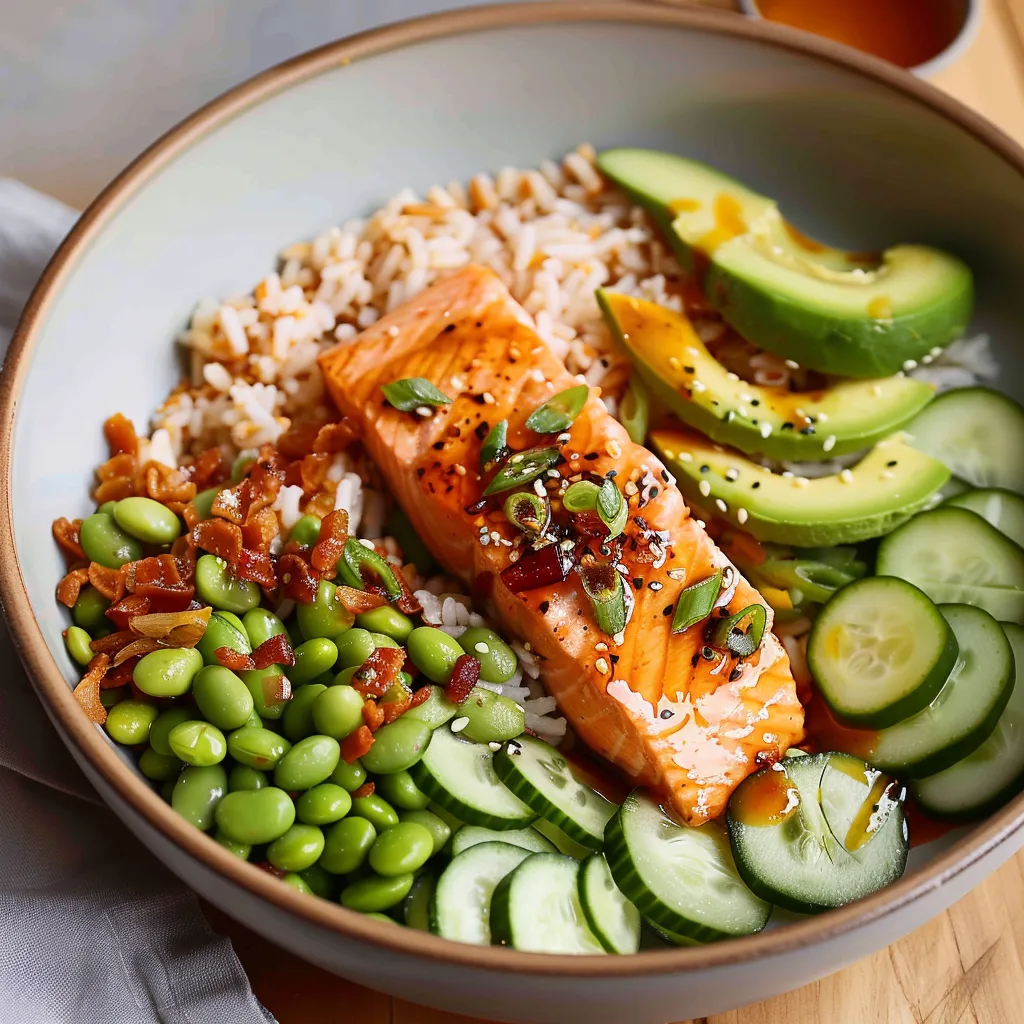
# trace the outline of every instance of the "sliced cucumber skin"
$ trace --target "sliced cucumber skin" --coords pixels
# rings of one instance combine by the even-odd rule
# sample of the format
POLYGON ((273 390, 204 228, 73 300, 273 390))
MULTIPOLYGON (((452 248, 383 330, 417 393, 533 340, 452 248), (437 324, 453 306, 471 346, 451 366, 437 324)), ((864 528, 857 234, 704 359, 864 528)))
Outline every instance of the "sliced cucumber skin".
POLYGON ((975 490, 969 490, 947 497, 943 504, 948 506, 964 508, 981 516, 1009 539, 1019 545, 1024 545, 1024 497, 1012 491, 999 488, 984 488, 975 490), (1003 508, 992 508, 993 503, 1003 508))
POLYGON ((938 695, 956 663, 959 647, 954 632, 928 596, 916 586, 897 577, 870 577, 852 582, 835 593, 816 620, 807 647, 808 665, 821 695, 834 715, 841 723, 856 727, 878 729, 889 727, 923 710, 938 695), (875 709, 859 712, 843 705, 833 686, 818 647, 826 629, 830 628, 832 615, 840 615, 844 598, 865 590, 878 590, 878 600, 899 599, 921 601, 934 612, 934 626, 945 638, 939 655, 926 675, 915 689, 889 704, 875 709))
POLYGON ((489 841, 499 841, 518 846, 531 852, 559 852, 553 843, 532 827, 526 829, 497 831, 469 824, 453 834, 451 841, 451 853, 453 857, 476 845, 489 841))
POLYGON ((635 917, 635 926, 627 944, 617 942, 603 920, 601 911, 591 893, 590 888, 603 883, 605 873, 609 872, 606 861, 601 853, 595 853, 580 865, 578 876, 580 902, 591 930, 609 953, 620 954, 636 953, 639 948, 641 919, 639 913, 627 900, 625 911, 635 917))

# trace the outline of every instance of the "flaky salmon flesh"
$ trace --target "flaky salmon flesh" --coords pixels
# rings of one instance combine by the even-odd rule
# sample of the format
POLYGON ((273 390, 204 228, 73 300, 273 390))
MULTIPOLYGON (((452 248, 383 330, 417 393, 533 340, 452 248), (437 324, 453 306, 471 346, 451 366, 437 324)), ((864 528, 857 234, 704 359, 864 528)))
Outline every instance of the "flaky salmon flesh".
MULTIPOLYGON (((751 772, 780 758, 802 736, 803 714, 785 651, 770 630, 772 610, 759 649, 747 658, 702 657, 703 625, 672 634, 672 618, 681 591, 731 564, 690 513, 665 466, 649 451, 633 442, 601 402, 599 389, 592 387, 582 410, 564 434, 544 437, 525 427, 527 416, 553 395, 580 384, 537 333, 530 318, 492 271, 471 265, 394 310, 351 342, 332 348, 319 358, 329 391, 340 411, 361 423, 363 441, 407 516, 442 566, 483 599, 502 630, 529 643, 541 663, 541 678, 579 739, 638 783, 653 788, 682 821, 696 825, 723 814, 732 790, 751 772), (500 420, 508 421, 508 446, 514 451, 557 442, 564 460, 542 480, 556 501, 561 478, 611 474, 630 507, 620 558, 634 603, 627 626, 617 637, 602 633, 578 572, 570 571, 565 582, 515 593, 499 577, 520 553, 521 534, 501 510, 504 494, 477 511, 493 471, 481 472, 481 441, 500 420), (387 402, 380 386, 407 378, 425 378, 452 399, 451 404, 402 413, 387 402)), ((732 613, 764 600, 741 577, 726 607, 732 613)))

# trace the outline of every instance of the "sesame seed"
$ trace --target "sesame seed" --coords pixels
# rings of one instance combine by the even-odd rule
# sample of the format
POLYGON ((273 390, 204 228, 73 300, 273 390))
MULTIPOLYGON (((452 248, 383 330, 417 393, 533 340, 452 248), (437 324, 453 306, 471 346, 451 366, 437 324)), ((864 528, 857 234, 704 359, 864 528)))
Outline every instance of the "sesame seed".
POLYGON ((917 368, 918 364, 916 360, 908 359, 902 364, 902 368, 905 372, 909 372, 917 368))
POLYGON ((451 724, 451 732, 458 733, 465 729, 470 722, 469 717, 462 716, 455 719, 451 724))
POLYGON ((485 403, 488 404, 495 404, 496 400, 493 395, 489 392, 484 392, 482 396, 485 403))
POLYGON ((399 328, 395 325, 391 325, 387 330, 388 335, 393 338, 398 336, 399 332, 399 328))
POLYGON ((606 659, 602 657, 597 659, 595 663, 595 668, 602 674, 609 674, 609 665, 606 659))
POLYGON ((696 519, 696 523, 700 529, 705 529, 706 525, 704 521, 700 519, 696 519))
POLYGON ((676 370, 680 370, 682 365, 679 359, 675 356, 671 356, 668 361, 670 367, 676 370))
POLYGON ((768 438, 772 432, 772 428, 771 424, 767 422, 763 422, 759 428, 760 435, 764 438, 768 438))
POLYGON ((490 542, 490 537, 488 534, 484 534, 479 538, 479 542, 481 546, 488 546, 490 542))
POLYGON ((489 748, 492 752, 496 752, 501 749, 502 744, 497 741, 490 741, 488 744, 489 748))
POLYGON ((711 487, 709 481, 705 479, 702 479, 699 484, 699 490, 702 495, 706 497, 710 495, 711 487))
POLYGON ((737 511, 737 520, 741 525, 746 523, 748 519, 748 511, 744 508, 739 508, 737 511))
POLYGON ((871 387, 870 391, 871 397, 881 397, 882 393, 882 389, 880 385, 876 384, 871 387))
POLYGON ((624 643, 624 631, 621 631, 613 635, 613 643, 620 646, 624 643))
POLYGON ((794 477, 793 471, 783 471, 782 476, 784 478, 790 479, 794 477))
POLYGON ((715 501, 716 506, 721 512, 725 513, 729 510, 724 500, 718 497, 715 501))
POLYGON ((742 417, 746 417, 748 413, 746 406, 742 404, 738 406, 736 411, 738 415, 742 417))
POLYGON ((609 648, 607 644, 603 641, 599 641, 599 642, 595 644, 595 650, 599 652, 607 652, 609 648))
POLYGON ((650 591, 657 592, 663 589, 663 585, 660 581, 652 581, 648 584, 650 591))
POLYGON ((542 498, 546 496, 546 491, 542 482, 540 479, 536 479, 533 484, 533 488, 536 494, 542 498))
POLYGON ((726 472, 725 476, 728 481, 733 482, 737 480, 739 476, 739 470, 735 468, 729 468, 726 472))
POLYGON ((933 362, 934 357, 929 354, 925 354, 921 359, 921 365, 928 365, 933 362))
POLYGON ((474 650, 481 654, 486 654, 490 652, 488 645, 484 642, 480 641, 474 645, 474 650))
POLYGON ((433 415, 433 411, 430 407, 423 405, 416 407, 415 411, 420 417, 427 418, 433 415))
POLYGON ((794 479, 794 484, 799 487, 803 487, 808 486, 810 482, 808 478, 803 476, 796 476, 794 479))
POLYGON ((685 580, 686 574, 686 569, 682 568, 676 568, 668 570, 667 574, 670 579, 677 581, 685 580))
POLYGON ((517 359, 521 357, 521 351, 515 346, 511 346, 509 350, 509 356, 513 359, 517 359))
POLYGON ((820 423, 824 423, 828 421, 828 414, 824 412, 819 412, 816 417, 817 421, 820 423))
POLYGON ((754 402, 754 397, 749 393, 744 392, 739 395, 740 400, 744 402, 754 402))
POLYGON ((622 450, 620 445, 617 440, 613 439, 608 442, 606 450, 608 455, 613 458, 620 458, 622 454, 622 450))
POLYGON ((831 451, 835 446, 837 442, 837 439, 835 435, 829 435, 823 443, 823 450, 826 452, 831 451))
POLYGON ((568 432, 564 432, 557 435, 556 440, 557 443, 567 443, 571 438, 571 433, 568 432))
POLYGON ((545 471, 545 476, 549 479, 559 479, 560 475, 557 469, 549 469, 545 471))
POLYGON ((496 530, 491 530, 490 535, 491 539, 496 542, 500 540, 500 533, 496 530))
POLYGON ((455 464, 453 468, 456 474, 464 477, 467 473, 466 469, 463 465, 459 464, 455 464))
POLYGON ((706 391, 706 386, 698 380, 694 379, 691 383, 691 388, 694 392, 699 393, 706 391))
POLYGON ((887 469, 882 471, 880 475, 881 479, 885 480, 892 479, 894 475, 890 470, 887 469))
POLYGON ((370 550, 375 550, 373 542, 369 540, 364 538, 360 538, 358 542, 365 547, 370 550))
POLYGON ((733 382, 738 382, 740 379, 738 375, 732 372, 727 372, 727 379, 733 382))
POLYGON ((518 453, 509 458, 509 464, 514 465, 519 463, 524 460, 524 456, 522 453, 518 453))
POLYGON ((794 360, 790 359, 786 359, 785 362, 786 367, 790 368, 795 370, 800 368, 798 363, 794 360))
POLYGON ((844 469, 840 474, 840 480, 844 483, 848 484, 853 483, 854 479, 853 472, 849 469, 844 469))
POLYGON ((678 456, 679 460, 685 462, 693 462, 693 457, 692 453, 688 452, 680 452, 678 456))
POLYGON ((929 353, 933 358, 939 356, 943 351, 941 346, 936 346, 931 349, 929 353))
POLYGON ((457 390, 461 390, 464 386, 464 382, 462 377, 457 375, 450 378, 450 383, 453 388, 457 390))

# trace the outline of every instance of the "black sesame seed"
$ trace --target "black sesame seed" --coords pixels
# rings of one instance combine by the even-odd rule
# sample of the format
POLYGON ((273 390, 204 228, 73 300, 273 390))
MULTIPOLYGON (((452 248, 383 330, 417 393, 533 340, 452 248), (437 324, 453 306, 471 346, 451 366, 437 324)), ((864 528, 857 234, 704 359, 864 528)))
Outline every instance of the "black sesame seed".
POLYGON ((485 439, 490 430, 490 424, 486 421, 481 421, 475 429, 474 432, 475 436, 481 441, 485 439))
POLYGON ((591 452, 584 455, 584 460, 589 461, 593 461, 599 458, 599 453, 595 452, 591 452))
POLYGON ((758 489, 761 485, 760 481, 755 481, 752 485, 752 489, 758 489))
POLYGON ((618 663, 620 659, 620 655, 611 654, 609 657, 612 664, 614 665, 618 663))
POLYGON ((538 607, 541 614, 544 615, 548 612, 550 605, 549 601, 542 601, 538 607))
POLYGON ((670 604, 664 607, 663 612, 662 611, 663 616, 668 616, 673 614, 674 608, 672 604, 670 604))
POLYGON ((683 368, 685 372, 691 374, 695 373, 695 366, 684 366, 683 368))
POLYGON ((691 662, 691 666, 696 667, 700 659, 699 653, 692 655, 691 662))
POLYGON ((660 474, 664 482, 667 483, 669 482, 670 476, 667 471, 663 469, 660 474))
POLYGON ((808 426, 801 429, 799 433, 803 435, 812 435, 816 432, 812 426, 808 426))
POLYGON ((634 577, 632 580, 632 584, 635 590, 638 591, 642 589, 643 585, 643 579, 640 577, 634 577))
POLYGON ((735 667, 730 673, 729 678, 728 676, 730 682, 734 682, 742 675, 742 671, 739 667, 735 667))
POLYGON ((482 405, 486 404, 486 400, 482 394, 474 395, 474 400, 477 404, 482 405))
POLYGON ((660 712, 660 719, 668 719, 672 717, 673 713, 670 709, 666 708, 660 712))
POLYGON ((454 323, 450 323, 443 329, 443 333, 451 333, 456 329, 456 325, 454 323))
POLYGON ((422 478, 425 474, 425 467, 421 467, 416 470, 416 474, 418 478, 422 478))
POLYGON ((706 473, 710 472, 710 467, 707 463, 700 466, 700 473, 706 473))
POLYGON ((791 422, 787 421, 782 424, 781 430, 792 430, 795 428, 795 424, 791 422))
POLYGON ((443 450, 445 446, 445 442, 441 441, 433 443, 432 447, 436 450, 443 450))
POLYGON ((753 399, 750 404, 755 407, 756 407, 760 405, 760 400, 758 399, 753 399))
POLYGON ((889 467, 893 467, 897 465, 897 460, 891 460, 887 462, 887 466, 889 467))

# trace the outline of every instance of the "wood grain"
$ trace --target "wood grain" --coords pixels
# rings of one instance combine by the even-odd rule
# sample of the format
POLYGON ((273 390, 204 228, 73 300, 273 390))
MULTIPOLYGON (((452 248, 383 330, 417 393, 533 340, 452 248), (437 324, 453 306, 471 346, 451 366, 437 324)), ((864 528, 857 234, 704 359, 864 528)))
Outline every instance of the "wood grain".
MULTIPOLYGON (((1022 852, 947 912, 896 944, 822 981, 771 1000, 722 1015, 679 1024, 1013 1024, 1024 1019, 1024 858, 1022 852)), ((209 907, 208 916, 216 929, 230 936, 261 1000, 285 1024, 487 1024, 390 998, 326 974, 267 943, 209 907)), ((936 83, 994 121, 1018 141, 1024 142, 1024 0, 988 0, 977 40, 962 59, 935 79, 936 83)), ((711 0, 717 6, 729 6, 729 0, 711 0)))

